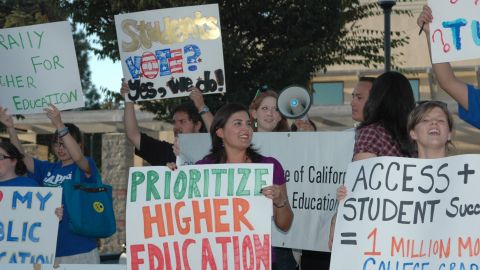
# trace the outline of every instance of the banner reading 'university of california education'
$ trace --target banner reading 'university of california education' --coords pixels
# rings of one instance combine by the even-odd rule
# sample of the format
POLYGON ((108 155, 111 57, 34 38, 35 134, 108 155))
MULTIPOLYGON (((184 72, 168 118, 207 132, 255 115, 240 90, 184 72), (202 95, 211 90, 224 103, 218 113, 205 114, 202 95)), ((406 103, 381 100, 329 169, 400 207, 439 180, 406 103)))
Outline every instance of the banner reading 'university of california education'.
MULTIPOLYGON (((339 132, 255 132, 253 138, 253 145, 262 155, 275 157, 284 168, 289 202, 294 213, 294 220, 288 232, 281 231, 273 224, 272 229, 272 242, 274 246, 323 251, 329 251, 327 244, 331 219, 337 209, 338 203, 335 196, 337 188, 344 183, 347 165, 351 160, 353 154, 354 132, 339 132)), ((203 158, 208 152, 211 146, 209 134, 180 134, 179 139, 182 163, 191 163, 203 158)))

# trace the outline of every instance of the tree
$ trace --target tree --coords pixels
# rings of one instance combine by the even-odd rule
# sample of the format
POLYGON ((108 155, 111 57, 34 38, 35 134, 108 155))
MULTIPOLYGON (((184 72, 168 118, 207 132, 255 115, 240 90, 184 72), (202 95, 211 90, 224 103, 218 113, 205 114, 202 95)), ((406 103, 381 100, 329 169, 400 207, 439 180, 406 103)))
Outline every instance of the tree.
POLYGON ((91 71, 88 63, 89 57, 89 53, 92 49, 84 31, 80 30, 73 24, 73 31, 74 43, 76 51, 76 56, 78 64, 82 88, 84 92, 85 98, 85 110, 96 110, 100 109, 100 99, 101 97, 96 87, 91 80, 91 71))
MULTIPOLYGON (((241 0, 237 1, 219 0, 225 65, 225 75, 228 88, 226 99, 242 102, 248 105, 259 86, 266 85, 278 90, 292 84, 307 85, 311 73, 317 70, 324 70, 330 65, 346 63, 375 67, 383 62, 383 32, 360 28, 355 22, 382 13, 376 3, 354 0, 267 0, 259 1, 241 0)), ((73 1, 61 0, 62 7, 69 11, 74 22, 84 23, 87 35, 96 34, 102 48, 94 52, 101 57, 108 57, 114 60, 119 60, 119 55, 113 15, 121 13, 189 5, 207 4, 215 1, 173 0, 113 1, 73 1)), ((163 100, 145 103, 143 108, 155 112, 160 117, 168 117, 169 106, 178 100, 163 100)), ((396 48, 408 43, 408 37, 404 37, 402 33, 394 32, 392 36, 392 47, 396 48)), ((224 100, 217 95, 207 97, 218 102, 224 100)), ((398 9, 394 12, 406 12, 398 9)))

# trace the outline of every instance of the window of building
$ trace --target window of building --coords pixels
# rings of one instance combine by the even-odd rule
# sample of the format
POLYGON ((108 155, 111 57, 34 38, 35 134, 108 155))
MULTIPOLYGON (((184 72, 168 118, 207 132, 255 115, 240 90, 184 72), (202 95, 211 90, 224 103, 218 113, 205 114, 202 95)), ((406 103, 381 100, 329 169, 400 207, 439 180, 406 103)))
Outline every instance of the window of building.
POLYGON ((413 94, 416 102, 417 101, 418 101, 420 97, 419 92, 419 80, 417 79, 410 79, 409 81, 412 88, 413 94))
POLYGON ((313 105, 344 105, 344 86, 343 82, 315 82, 312 84, 313 94, 312 92, 313 101, 313 105))

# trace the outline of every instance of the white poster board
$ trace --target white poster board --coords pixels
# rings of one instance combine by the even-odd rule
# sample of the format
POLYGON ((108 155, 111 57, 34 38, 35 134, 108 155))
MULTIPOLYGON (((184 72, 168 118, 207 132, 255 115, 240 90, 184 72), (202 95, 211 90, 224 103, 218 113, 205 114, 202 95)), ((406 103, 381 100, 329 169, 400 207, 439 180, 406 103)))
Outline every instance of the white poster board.
MULTIPOLYGON (((336 190, 344 181, 347 166, 353 155, 354 133, 350 131, 343 132, 272 132, 264 133, 260 132, 254 133, 253 144, 262 155, 275 157, 283 166, 287 183, 288 198, 294 214, 294 219, 290 230, 286 233, 279 230, 276 226, 272 225, 272 242, 274 246, 321 251, 328 251, 328 238, 331 218, 337 209, 336 190)), ((183 163, 191 164, 205 156, 211 147, 209 134, 180 134, 179 140, 183 163)))
POLYGON ((132 101, 171 98, 190 95, 188 89, 193 86, 197 87, 205 94, 224 93, 226 90, 219 10, 217 4, 193 6, 146 11, 115 15, 115 21, 120 55, 124 77, 128 83, 131 90, 126 98, 132 101))
POLYGON ((51 103, 61 110, 84 107, 84 97, 81 84, 70 23, 64 21, 59 22, 12 28, 0 29, 0 56, 2 60, 0 67, 0 106, 8 109, 10 114, 25 114, 40 113, 51 103))
POLYGON ((172 172, 168 167, 130 167, 127 200, 126 218, 127 242, 127 269, 271 269, 271 243, 272 201, 261 194, 261 189, 272 184, 273 164, 252 164, 219 164, 184 166, 172 172))
POLYGON ((128 266, 119 264, 96 264, 98 265, 91 264, 85 265, 87 264, 68 264, 54 265, 50 264, 46 265, 45 264, 41 265, 22 265, 10 264, 4 267, 9 270, 86 270, 84 269, 93 270, 126 270, 128 266))
POLYGON ((480 58, 480 0, 428 0, 428 4, 432 10, 433 20, 430 26, 430 38, 432 57, 432 63, 438 63, 474 59, 480 58))
POLYGON ((29 264, 33 263, 46 264, 53 263, 55 256, 59 220, 55 213, 55 209, 61 205, 62 189, 58 188, 34 187, 0 187, 0 269, 4 269, 3 264, 15 263, 22 264, 29 264))
POLYGON ((480 190, 480 155, 462 155, 439 159, 415 159, 392 157, 374 158, 351 163, 348 168, 346 183, 348 195, 340 204, 336 225, 330 270, 360 269, 480 269, 479 245, 480 209, 478 190, 480 190))

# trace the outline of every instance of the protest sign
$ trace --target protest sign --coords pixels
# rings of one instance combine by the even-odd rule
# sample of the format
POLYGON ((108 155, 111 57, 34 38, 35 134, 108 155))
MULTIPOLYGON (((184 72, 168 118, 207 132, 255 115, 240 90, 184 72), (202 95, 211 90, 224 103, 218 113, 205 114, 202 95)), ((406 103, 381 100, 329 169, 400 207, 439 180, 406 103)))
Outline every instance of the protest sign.
POLYGON ((115 15, 115 21, 120 55, 124 77, 129 85, 130 91, 126 98, 131 101, 170 98, 190 95, 188 89, 194 86, 198 88, 205 94, 222 93, 226 92, 221 35, 220 18, 217 4, 205 5, 155 10, 115 15))
POLYGON ((428 3, 432 10, 433 20, 430 26, 430 38, 432 57, 432 63, 438 63, 480 58, 480 0, 465 0, 461 1, 455 0, 429 0, 428 3))
POLYGON ((127 269, 220 269, 271 269, 270 239, 271 229, 272 202, 261 193, 261 189, 272 184, 273 172, 273 164, 220 164, 183 166, 173 172, 167 167, 130 167, 127 201, 127 269))
MULTIPOLYGON (((299 132, 285 133, 281 132, 267 133, 254 133, 252 144, 259 150, 262 155, 275 157, 283 166, 287 183, 287 191, 290 204, 294 213, 294 219, 289 232, 282 232, 276 226, 272 226, 272 242, 274 246, 323 251, 328 251, 328 238, 331 218, 336 211, 338 204, 336 200, 336 190, 344 181, 347 166, 351 159, 353 154, 354 132, 299 132)), ((205 156, 211 147, 209 134, 180 134, 179 141, 181 152, 180 158, 184 164, 191 164, 205 156)))
POLYGON ((61 110, 84 107, 84 96, 82 90, 70 23, 65 21, 59 22, 12 28, 0 29, 0 55, 2 59, 2 65, 0 65, 0 106, 8 109, 11 114, 26 114, 39 113, 51 103, 61 110))
POLYGON ((43 264, 52 264, 55 257, 56 244, 59 220, 55 213, 55 209, 61 205, 61 189, 57 188, 21 187, 0 187, 0 269, 4 268, 3 264, 15 263, 28 264, 36 263, 43 264))
POLYGON ((84 267, 87 265, 85 264, 62 264, 58 265, 48 264, 40 264, 36 265, 30 264, 31 265, 22 264, 24 265, 16 264, 8 264, 6 269, 11 270, 84 270, 88 268, 88 270, 127 270, 127 266, 124 264, 88 264, 88 267, 84 267))
POLYGON ((92 264, 88 264, 88 267, 84 264, 68 264, 54 265, 50 264, 46 265, 45 264, 41 265, 24 265, 8 264, 6 269, 11 270, 84 270, 87 268, 90 270, 126 270, 127 266, 123 264, 98 264, 96 265, 92 264))
POLYGON ((475 270, 480 268, 480 239, 478 231, 480 224, 480 205, 477 192, 480 188, 480 155, 463 155, 437 159, 418 159, 391 157, 374 158, 351 163, 348 168, 346 182, 348 195, 340 204, 336 222, 335 236, 330 269, 417 269, 454 270, 462 269, 475 270))

